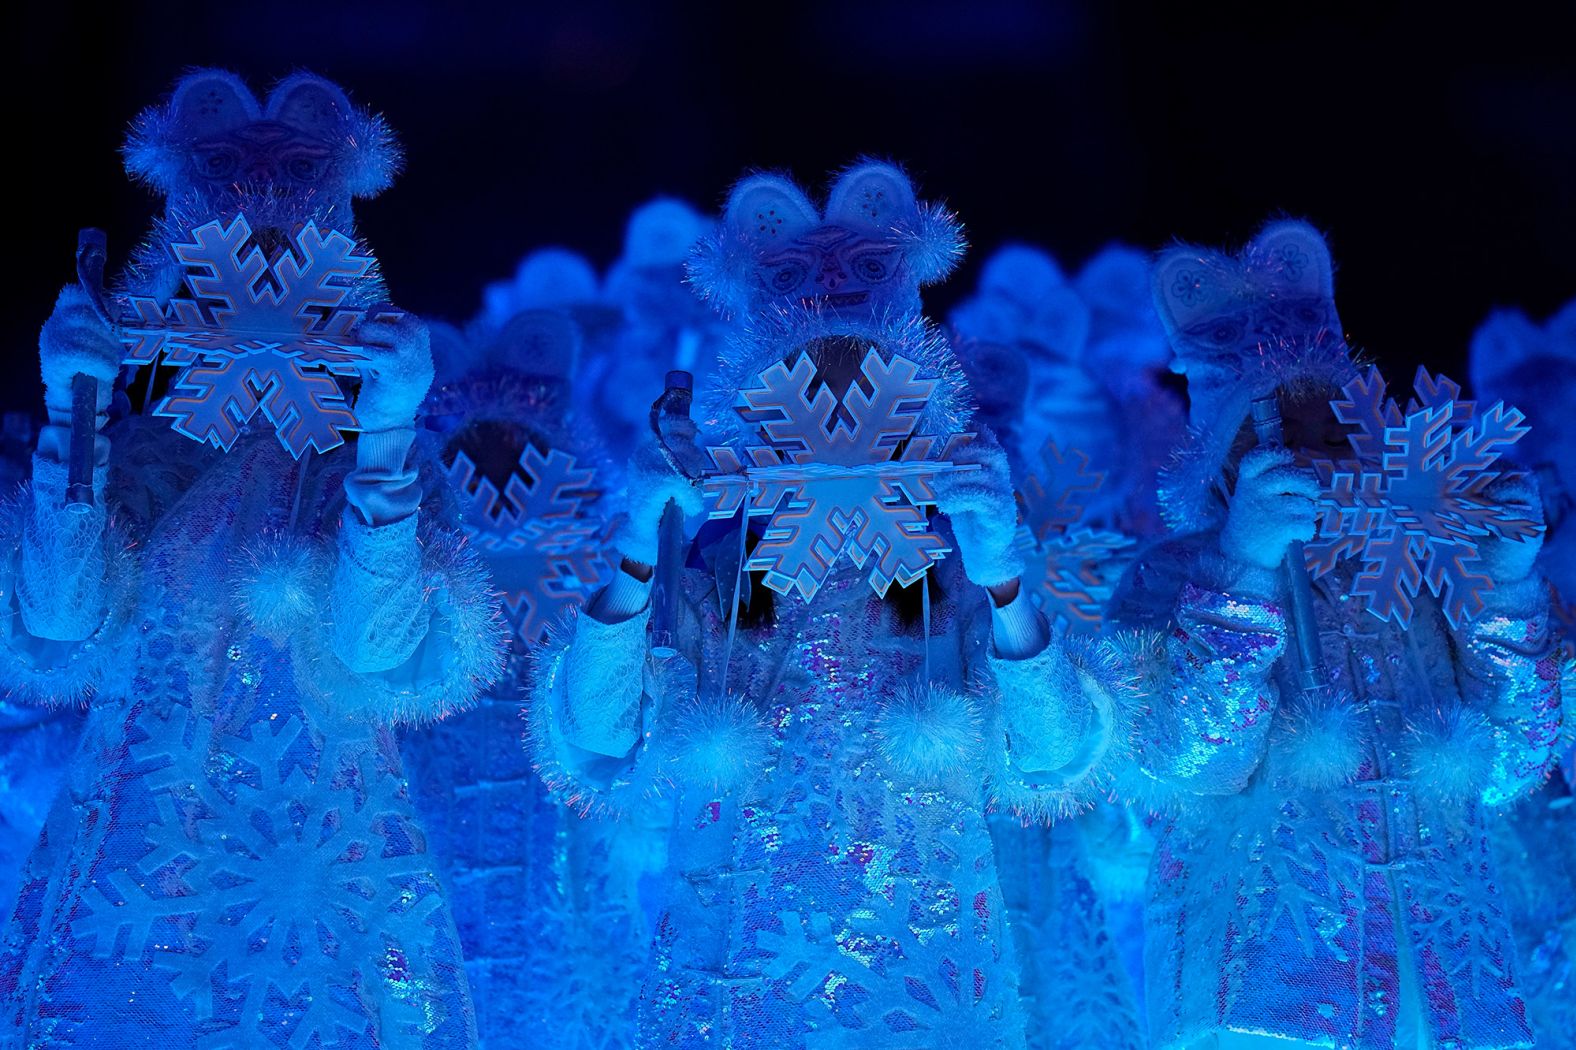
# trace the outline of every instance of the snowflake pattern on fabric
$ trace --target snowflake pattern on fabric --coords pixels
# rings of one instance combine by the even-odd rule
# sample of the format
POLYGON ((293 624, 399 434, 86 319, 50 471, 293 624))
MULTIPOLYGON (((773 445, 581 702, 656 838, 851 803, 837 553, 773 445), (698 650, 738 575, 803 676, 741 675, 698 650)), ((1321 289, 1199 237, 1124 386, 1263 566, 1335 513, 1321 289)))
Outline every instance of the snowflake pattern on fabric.
MULTIPOLYGON (((122 298, 120 329, 127 364, 181 366, 171 393, 155 410, 183 435, 228 451, 245 425, 260 411, 275 428, 282 445, 298 458, 309 449, 322 453, 343 443, 343 431, 356 429, 356 421, 335 377, 355 375, 364 356, 352 337, 357 324, 373 314, 350 304, 361 285, 376 281, 374 257, 360 252, 350 236, 308 222, 271 255, 259 244, 245 215, 238 215, 227 223, 217 220, 200 226, 170 248, 183 269, 190 298, 172 298, 167 305, 152 296, 133 295, 122 298)), ((375 314, 384 320, 396 315, 389 309, 375 314)))
POLYGON ((578 466, 575 457, 555 449, 544 454, 527 445, 501 494, 490 480, 478 476, 474 463, 462 451, 448 470, 448 478, 462 504, 462 527, 478 546, 503 600, 505 615, 519 642, 529 645, 540 641, 549 627, 590 596, 611 574, 605 557, 606 523, 586 506, 596 499, 594 469, 578 466))
POLYGON ((1542 526, 1487 498, 1484 491, 1504 473, 1497 465, 1502 452, 1528 431, 1522 413, 1499 402, 1480 412, 1474 402, 1461 399, 1459 385, 1420 368, 1414 383, 1415 396, 1402 412, 1376 369, 1370 369, 1344 387, 1344 399, 1330 402, 1339 421, 1356 429, 1348 436, 1356 459, 1313 463, 1323 491, 1317 535, 1305 546, 1309 569, 1316 577, 1329 574, 1341 560, 1355 556, 1364 564, 1351 589, 1375 617, 1410 626, 1415 599, 1425 585, 1438 599, 1450 625, 1458 626, 1481 610, 1492 582, 1479 568, 1478 540, 1492 535, 1520 541, 1538 536, 1542 526))
POLYGON ((1117 531, 1080 526, 1083 515, 1104 481, 1104 473, 1090 471, 1087 455, 1073 448, 1064 453, 1052 440, 1042 448, 1043 472, 1026 477, 1019 493, 1022 515, 1016 542, 1025 564, 1024 582, 1054 628, 1079 633, 1098 633, 1105 607, 1136 548, 1135 540, 1117 531))
POLYGON ((950 455, 972 435, 928 436, 913 433, 936 381, 919 377, 917 364, 897 355, 887 362, 872 348, 860 368, 866 385, 853 383, 841 402, 824 384, 809 396, 817 367, 807 355, 791 366, 777 363, 759 374, 756 384, 741 391, 736 409, 744 420, 758 426, 766 442, 738 451, 725 445, 708 449, 716 472, 704 478, 702 493, 710 518, 732 518, 744 504, 748 515, 770 518, 746 568, 765 572, 764 584, 782 594, 796 590, 806 601, 814 596, 842 555, 862 570, 869 562, 868 583, 882 596, 894 580, 904 587, 916 581, 951 549, 930 526, 923 508, 936 502, 930 481, 938 472, 952 468, 950 455))
POLYGON ((309 1046, 341 1029, 393 1032, 421 1029, 421 1004, 414 994, 398 995, 405 963, 399 943, 387 935, 379 911, 419 922, 440 906, 439 888, 425 856, 402 844, 413 832, 396 814, 380 812, 367 798, 365 764, 379 759, 367 752, 326 755, 322 737, 294 719, 252 728, 250 745, 197 777, 179 763, 148 779, 166 825, 186 828, 190 846, 166 845, 143 858, 139 866, 178 901, 184 891, 204 897, 204 909, 218 914, 217 924, 178 911, 161 918, 155 926, 155 966, 174 971, 171 989, 188 1003, 221 1046, 235 1039, 235 1026, 251 1019, 279 1046, 309 1046), (313 979, 312 956, 378 961, 376 973, 360 973, 362 984, 386 984, 395 994, 375 998, 356 984, 326 986, 313 979), (294 989, 250 976, 249 960, 269 951, 302 974, 294 989), (310 872, 324 853, 335 856, 329 876, 313 880, 311 892, 279 893, 273 887, 279 870, 310 872), (381 1008, 369 1016, 368 1003, 381 1001, 381 1008))

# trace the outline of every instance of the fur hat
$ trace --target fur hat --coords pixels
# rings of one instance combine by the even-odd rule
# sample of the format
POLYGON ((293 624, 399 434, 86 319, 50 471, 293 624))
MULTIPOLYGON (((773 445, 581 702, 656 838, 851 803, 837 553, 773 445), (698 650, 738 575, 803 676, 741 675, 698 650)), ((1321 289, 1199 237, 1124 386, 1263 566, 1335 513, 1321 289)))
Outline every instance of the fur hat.
POLYGON ((390 185, 401 164, 401 153, 391 130, 381 117, 353 105, 342 88, 312 73, 299 72, 282 79, 261 104, 238 75, 219 69, 196 69, 179 79, 166 103, 148 108, 132 123, 123 150, 126 171, 169 197, 187 188, 196 144, 253 123, 278 123, 322 142, 332 150, 333 170, 345 195, 362 198, 374 196, 390 185))
POLYGON ((1276 390, 1337 390, 1357 374, 1341 330, 1333 299, 1333 268, 1325 238, 1312 226, 1296 219, 1270 221, 1237 256, 1198 246, 1178 245, 1160 254, 1151 273, 1154 301, 1174 353, 1176 369, 1187 376, 1193 432, 1161 483, 1162 510, 1172 529, 1191 530, 1211 525, 1219 514, 1218 485, 1231 448, 1256 398, 1276 390))
POLYGON ((816 230, 839 229, 891 246, 900 265, 897 271, 880 277, 884 294, 874 295, 870 314, 918 310, 918 287, 939 281, 953 270, 965 249, 961 224, 947 208, 918 201, 910 179, 901 169, 889 163, 864 158, 841 173, 831 187, 823 213, 789 177, 765 173, 750 175, 733 186, 716 232, 700 241, 689 263, 690 280, 701 295, 727 316, 746 314, 781 298, 762 270, 769 257, 816 230))

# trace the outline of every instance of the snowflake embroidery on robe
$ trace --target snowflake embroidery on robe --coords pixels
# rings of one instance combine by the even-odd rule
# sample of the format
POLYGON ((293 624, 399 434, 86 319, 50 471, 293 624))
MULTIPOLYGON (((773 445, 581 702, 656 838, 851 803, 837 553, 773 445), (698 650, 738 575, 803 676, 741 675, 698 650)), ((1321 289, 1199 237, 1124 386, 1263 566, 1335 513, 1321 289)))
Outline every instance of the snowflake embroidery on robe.
POLYGON ((1057 629, 1089 634, 1100 630, 1103 611, 1136 548, 1135 540, 1119 532, 1081 525, 1085 509, 1104 481, 1105 474, 1089 470, 1088 455, 1073 448, 1064 453, 1052 440, 1042 448, 1043 473, 1028 475, 1020 490, 1022 517, 1016 543, 1025 560, 1024 580, 1047 619, 1057 629))
POLYGON ((1521 412, 1497 402, 1481 412, 1474 402, 1460 399, 1460 386, 1420 368, 1404 414, 1376 369, 1370 369, 1344 387, 1344 399, 1330 402, 1338 420, 1356 429, 1348 436, 1356 459, 1314 462, 1323 491, 1317 535, 1305 546, 1309 568, 1315 576, 1325 575, 1345 558, 1356 557, 1363 563, 1351 590, 1376 617, 1409 627, 1416 597, 1425 585, 1440 600, 1448 622, 1455 627, 1480 611, 1492 582, 1479 568, 1478 540, 1491 535, 1522 541, 1540 534, 1538 524, 1487 498, 1484 491, 1504 472, 1497 465, 1502 452, 1528 431, 1521 412))
POLYGON ((151 296, 124 296, 120 329, 128 364, 180 366, 181 370, 155 414, 171 419, 177 432, 228 451, 242 428, 260 411, 275 428, 282 445, 298 459, 308 448, 322 453, 343 443, 343 431, 356 429, 356 421, 335 377, 355 375, 363 355, 351 336, 368 311, 351 305, 354 293, 375 282, 375 260, 345 234, 307 223, 271 254, 258 243, 244 214, 227 222, 217 220, 200 226, 170 248, 183 268, 191 298, 172 298, 166 306, 151 296))
POLYGON ((855 382, 841 401, 824 385, 808 395, 817 368, 807 355, 790 367, 778 362, 759 374, 756 383, 740 392, 736 409, 743 420, 757 426, 766 443, 748 445, 741 454, 726 446, 708 449, 716 472, 705 477, 702 492, 710 518, 731 518, 744 503, 749 515, 770 518, 745 567, 765 572, 764 584, 782 594, 796 589, 807 600, 815 595, 840 557, 847 555, 858 568, 870 565, 868 581, 877 594, 884 594, 894 580, 907 587, 951 549, 930 526, 923 507, 936 501, 929 481, 941 470, 951 469, 950 453, 972 437, 963 433, 942 438, 913 433, 937 381, 919 377, 917 364, 898 355, 886 362, 872 349, 860 368, 868 389, 855 382))
POLYGON ((249 728, 249 740, 235 736, 204 770, 191 768, 190 753, 173 757, 138 745, 132 750, 150 770, 147 781, 166 827, 184 828, 186 837, 156 848, 141 859, 139 869, 168 895, 151 927, 152 964, 171 973, 171 989, 194 1010, 204 1034, 197 1045, 218 1047, 248 1044, 254 1033, 283 1048, 318 1046, 342 1032, 370 1029, 386 1038, 423 1028, 422 1010, 409 980, 403 946, 387 929, 423 927, 440 904, 438 882, 425 856, 412 847, 414 831, 397 814, 380 811, 367 796, 365 781, 379 757, 365 749, 332 749, 319 734, 292 715, 249 728), (316 960, 342 957, 368 961, 356 984, 324 979, 316 960), (268 954, 284 960, 300 979, 282 984, 254 975, 254 967, 268 954), (277 891, 280 872, 325 872, 291 893, 277 891), (390 993, 380 999, 367 993, 380 984, 390 993), (202 911, 182 905, 195 895, 202 911), (336 858, 325 870, 320 860, 324 854, 336 858))
POLYGON ((502 597, 506 616, 517 638, 526 645, 540 641, 547 629, 584 600, 608 578, 609 570, 605 557, 606 523, 586 506, 596 498, 594 469, 578 467, 574 456, 553 449, 544 454, 528 445, 501 493, 490 480, 478 476, 473 462, 463 453, 458 453, 447 475, 462 505, 462 527, 477 545, 502 597))

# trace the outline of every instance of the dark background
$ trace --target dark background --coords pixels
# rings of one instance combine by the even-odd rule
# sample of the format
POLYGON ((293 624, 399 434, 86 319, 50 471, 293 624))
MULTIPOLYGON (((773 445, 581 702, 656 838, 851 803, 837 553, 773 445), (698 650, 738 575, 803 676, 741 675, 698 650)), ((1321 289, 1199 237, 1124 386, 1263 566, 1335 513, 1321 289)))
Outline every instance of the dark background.
POLYGON ((1351 340, 1403 375, 1420 361, 1461 375, 1464 345, 1492 306, 1519 304, 1541 320, 1576 291, 1576 5, 1475 5, 1460 21, 1380 4, 1274 13, 1178 4, 907 0, 670 8, 654 3, 498 4, 496 10, 400 1, 323 3, 122 5, 108 14, 60 3, 19 5, 5 72, 10 108, 9 306, 3 320, 14 367, 0 400, 7 409, 36 403, 36 331, 71 269, 77 227, 106 227, 113 265, 142 233, 156 203, 121 174, 117 153, 125 124, 190 65, 227 65, 259 90, 298 66, 330 76, 389 119, 407 146, 408 170, 389 193, 358 208, 363 232, 379 254, 399 304, 451 320, 472 314, 484 282, 507 275, 526 249, 553 243, 578 248, 604 267, 617 254, 629 209, 659 191, 712 207, 746 167, 783 168, 812 183, 863 152, 904 161, 928 196, 946 198, 966 221, 974 247, 967 266, 930 300, 937 314, 967 291, 987 250, 1011 238, 1044 244, 1072 267, 1113 238, 1152 248, 1172 238, 1239 244, 1271 213, 1305 216, 1327 231, 1340 268, 1337 297, 1351 340))

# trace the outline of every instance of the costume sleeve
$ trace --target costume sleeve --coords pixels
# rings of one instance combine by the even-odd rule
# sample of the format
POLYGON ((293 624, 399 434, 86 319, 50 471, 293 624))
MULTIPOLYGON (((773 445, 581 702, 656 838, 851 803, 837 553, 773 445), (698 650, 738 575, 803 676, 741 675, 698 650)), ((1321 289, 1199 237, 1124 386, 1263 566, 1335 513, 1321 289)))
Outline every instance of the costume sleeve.
POLYGON ((59 703, 79 700, 98 683, 107 666, 109 652, 121 635, 134 598, 133 563, 127 540, 120 533, 106 507, 104 487, 110 444, 102 435, 96 439, 92 505, 84 507, 66 505, 67 471, 63 461, 69 442, 69 427, 54 423, 42 429, 31 481, 8 506, 3 525, 5 561, 0 571, 0 625, 0 685, 30 703, 59 703))
POLYGON ((1487 593, 1485 610, 1455 630, 1459 679, 1464 700, 1486 720, 1492 759, 1481 798, 1489 805, 1503 805, 1517 800, 1539 786, 1556 760, 1562 720, 1561 657, 1548 626, 1549 590, 1540 573, 1523 581, 1499 585, 1487 593))
POLYGON ((986 662, 995 693, 990 736, 991 798, 1031 820, 1050 820, 1080 812, 1107 793, 1114 768, 1125 759, 1138 706, 1137 695, 1119 669, 1114 648, 1102 640, 1050 640, 1049 631, 1025 590, 1006 605, 992 610, 992 641, 986 662))
POLYGON ((1287 644, 1287 621, 1274 595, 1273 575, 1231 564, 1217 556, 1188 555, 1180 544, 1158 544, 1131 569, 1113 600, 1110 620, 1114 626, 1158 636, 1142 669, 1149 706, 1139 728, 1136 758, 1140 777, 1157 782, 1161 792, 1178 789, 1197 794, 1233 794, 1242 789, 1264 758, 1279 693, 1273 671, 1287 644), (1162 613, 1170 596, 1169 614, 1162 613))
MULTIPOLYGON (((538 653, 528 708, 528 743, 535 767, 550 790, 565 803, 584 812, 619 811, 662 790, 661 735, 652 731, 662 716, 661 702, 684 690, 693 693, 694 679, 662 681, 665 664, 647 659, 650 587, 621 571, 569 623, 561 636, 548 642, 538 653)), ((680 657, 670 662, 677 680, 686 664, 680 657)))
POLYGON ((272 553, 277 565, 264 568, 249 586, 254 610, 280 605, 269 593, 305 589, 303 623, 275 622, 272 614, 254 616, 263 632, 286 635, 298 646, 326 648, 308 655, 314 686, 334 709, 384 722, 420 721, 468 707, 502 672, 507 643, 491 581, 474 552, 450 529, 423 526, 418 471, 406 464, 413 433, 407 430, 378 435, 357 449, 357 467, 345 480, 347 506, 332 550, 304 553, 287 550, 272 553), (294 581, 295 564, 307 578, 294 581))

